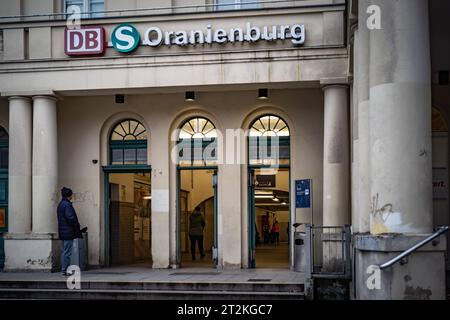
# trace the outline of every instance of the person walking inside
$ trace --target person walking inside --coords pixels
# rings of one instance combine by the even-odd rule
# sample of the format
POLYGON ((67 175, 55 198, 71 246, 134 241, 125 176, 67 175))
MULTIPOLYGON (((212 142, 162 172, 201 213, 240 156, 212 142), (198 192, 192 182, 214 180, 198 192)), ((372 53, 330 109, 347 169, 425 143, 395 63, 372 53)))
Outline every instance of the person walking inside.
POLYGON ((273 236, 273 240, 276 246, 277 245, 279 244, 279 238, 280 228, 279 224, 277 220, 275 220, 274 224, 273 224, 271 232, 273 236))
POLYGON ((64 187, 61 190, 62 199, 59 204, 57 208, 58 229, 59 239, 62 240, 61 255, 61 270, 63 275, 67 276, 72 274, 67 273, 67 269, 70 265, 72 249, 73 245, 73 240, 79 238, 83 238, 80 229, 80 225, 74 208, 71 201, 73 193, 71 189, 64 187))
POLYGON ((196 260, 195 252, 196 250, 196 244, 197 242, 200 253, 201 259, 205 257, 203 245, 203 233, 205 226, 205 221, 203 216, 201 213, 201 209, 197 206, 191 214, 189 218, 189 235, 191 244, 191 248, 192 260, 196 260))

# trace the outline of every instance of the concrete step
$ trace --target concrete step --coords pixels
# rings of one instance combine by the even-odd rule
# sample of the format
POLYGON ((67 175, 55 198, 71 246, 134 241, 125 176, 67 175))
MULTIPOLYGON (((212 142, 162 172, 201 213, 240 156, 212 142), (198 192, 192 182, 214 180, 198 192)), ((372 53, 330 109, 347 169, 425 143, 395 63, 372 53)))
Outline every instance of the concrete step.
POLYGON ((104 299, 109 300, 160 300, 164 299, 179 300, 193 299, 200 300, 294 300, 304 300, 304 294, 301 292, 256 292, 238 291, 234 292, 228 291, 208 291, 162 290, 111 290, 89 289, 74 290, 64 289, 36 289, 14 288, 10 289, 4 288, 0 288, 0 299, 79 299, 100 300, 104 299))
MULTIPOLYGON (((197 282, 175 281, 168 282, 156 281, 81 281, 81 289, 100 290, 159 290, 204 291, 222 291, 239 292, 243 291, 260 292, 304 292, 304 285, 299 283, 281 283, 269 282, 265 283, 253 282, 197 282)), ((64 279, 60 281, 18 280, 4 280, 0 281, 0 288, 8 288, 47 289, 67 289, 66 281, 64 279)))
POLYGON ((63 278, 61 281, 5 280, 0 281, 0 299, 125 299, 184 299, 188 298, 195 299, 304 299, 304 285, 297 283, 275 283, 241 282, 234 283, 224 282, 195 282, 173 281, 169 282, 147 281, 82 281, 80 290, 68 290, 66 282, 63 278))

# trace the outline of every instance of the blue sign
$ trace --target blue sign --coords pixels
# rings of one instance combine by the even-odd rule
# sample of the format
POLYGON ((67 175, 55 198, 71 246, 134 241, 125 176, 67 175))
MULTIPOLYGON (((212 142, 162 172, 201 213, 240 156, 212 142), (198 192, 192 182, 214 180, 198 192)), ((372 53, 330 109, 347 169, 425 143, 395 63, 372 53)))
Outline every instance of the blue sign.
POLYGON ((311 208, 311 196, 312 190, 311 192, 312 180, 310 179, 306 179, 304 180, 296 180, 295 182, 296 196, 296 208, 311 208))

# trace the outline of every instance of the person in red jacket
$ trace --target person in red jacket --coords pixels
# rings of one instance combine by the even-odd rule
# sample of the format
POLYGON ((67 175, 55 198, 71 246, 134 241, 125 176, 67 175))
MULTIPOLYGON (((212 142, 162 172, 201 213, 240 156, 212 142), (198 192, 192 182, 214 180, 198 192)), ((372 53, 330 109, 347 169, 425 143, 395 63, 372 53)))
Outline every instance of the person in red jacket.
POLYGON ((275 220, 272 226, 271 234, 272 234, 274 241, 275 245, 277 245, 279 244, 279 240, 280 226, 277 220, 275 220))

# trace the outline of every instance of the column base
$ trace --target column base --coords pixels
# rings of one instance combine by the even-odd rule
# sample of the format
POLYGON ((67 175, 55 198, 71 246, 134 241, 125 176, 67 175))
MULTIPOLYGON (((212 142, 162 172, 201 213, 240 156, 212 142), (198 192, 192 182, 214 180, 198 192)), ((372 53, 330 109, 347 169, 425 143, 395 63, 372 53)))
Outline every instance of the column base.
POLYGON ((410 255, 404 264, 398 263, 387 269, 379 270, 379 281, 377 282, 377 271, 371 270, 370 266, 377 266, 383 264, 424 239, 427 235, 354 235, 355 255, 355 273, 354 278, 356 299, 361 300, 446 300, 445 273, 445 263, 446 241, 445 236, 441 236, 438 242, 428 244, 410 255))
POLYGON ((5 251, 5 261, 4 270, 5 272, 24 271, 41 271, 45 272, 58 271, 60 267, 60 251, 61 245, 55 234, 35 234, 31 233, 17 234, 13 234, 9 233, 4 235, 5 251))

